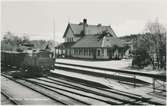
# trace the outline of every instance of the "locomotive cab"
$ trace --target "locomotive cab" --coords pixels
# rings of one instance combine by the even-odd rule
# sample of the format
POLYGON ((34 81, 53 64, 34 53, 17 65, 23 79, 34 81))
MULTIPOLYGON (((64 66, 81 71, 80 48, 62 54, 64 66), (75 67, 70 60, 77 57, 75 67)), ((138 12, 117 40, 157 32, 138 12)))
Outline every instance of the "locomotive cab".
POLYGON ((54 62, 53 53, 49 51, 43 50, 42 50, 37 54, 38 62, 37 64, 42 70, 47 71, 48 71, 54 68, 54 62))

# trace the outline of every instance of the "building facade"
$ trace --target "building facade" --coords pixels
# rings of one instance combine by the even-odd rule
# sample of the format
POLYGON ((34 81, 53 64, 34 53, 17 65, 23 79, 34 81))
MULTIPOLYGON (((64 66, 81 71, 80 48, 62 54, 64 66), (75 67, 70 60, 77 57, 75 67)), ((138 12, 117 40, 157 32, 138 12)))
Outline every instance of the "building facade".
POLYGON ((68 24, 64 34, 63 37, 65 40, 65 42, 61 44, 56 47, 57 55, 58 56, 64 55, 65 57, 76 58, 95 59, 120 59, 123 57, 124 53, 123 49, 124 47, 124 42, 119 39, 116 35, 111 27, 112 26, 102 26, 101 24, 95 25, 88 25, 86 19, 84 19, 82 23, 76 24, 72 24, 70 23, 68 24))

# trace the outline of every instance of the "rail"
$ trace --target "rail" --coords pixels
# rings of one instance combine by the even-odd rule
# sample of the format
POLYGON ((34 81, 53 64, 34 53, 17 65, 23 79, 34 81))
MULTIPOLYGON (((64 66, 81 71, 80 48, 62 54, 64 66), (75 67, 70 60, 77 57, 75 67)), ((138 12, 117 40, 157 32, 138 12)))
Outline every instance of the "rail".
POLYGON ((57 100, 57 99, 50 96, 40 91, 29 86, 14 79, 14 78, 7 76, 9 75, 1 74, 1 76, 2 76, 17 83, 21 85, 34 91, 38 93, 51 99, 57 102, 62 104, 63 105, 67 105, 61 101, 57 100))
MULTIPOLYGON (((161 86, 166 86, 164 85, 166 81, 166 73, 160 74, 156 74, 144 72, 133 71, 118 69, 104 68, 100 67, 88 66, 84 65, 72 64, 68 63, 56 62, 56 64, 60 64, 65 65, 74 66, 86 68, 94 69, 106 71, 111 72, 115 72, 121 74, 119 73, 133 75, 134 77, 134 87, 136 87, 136 77, 137 75, 140 76, 148 77, 153 79, 153 83, 152 81, 153 87, 153 91, 155 91, 156 90, 155 83, 157 80, 163 81, 163 85, 161 86)), ((165 88, 166 87, 163 87, 163 91, 166 91, 165 88)))
POLYGON ((97 67, 91 66, 81 65, 66 63, 56 62, 56 64, 61 64, 75 66, 88 68, 92 69, 96 69, 106 71, 122 73, 129 74, 133 74, 134 75, 135 74, 136 75, 148 77, 154 78, 164 81, 166 81, 166 74, 155 74, 144 72, 133 71, 125 70, 115 69, 107 68, 97 67))
POLYGON ((11 96, 10 96, 5 92, 1 90, 1 94, 6 97, 9 101, 15 105, 22 105, 22 104, 14 99, 13 100, 11 96))

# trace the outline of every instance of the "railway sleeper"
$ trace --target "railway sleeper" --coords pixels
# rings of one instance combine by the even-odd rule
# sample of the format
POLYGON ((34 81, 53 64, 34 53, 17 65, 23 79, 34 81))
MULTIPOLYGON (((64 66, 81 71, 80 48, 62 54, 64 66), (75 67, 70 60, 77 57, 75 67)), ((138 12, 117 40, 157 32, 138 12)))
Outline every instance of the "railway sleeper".
MULTIPOLYGON (((72 80, 72 79, 67 78, 64 80, 68 80, 68 81, 64 81, 63 79, 63 83, 68 84, 68 83, 70 80, 70 84, 71 83, 74 85, 78 84, 83 86, 84 87, 93 88, 104 91, 111 93, 115 93, 116 94, 125 96, 131 98, 138 99, 142 99, 143 97, 139 95, 128 93, 130 92, 126 92, 111 88, 110 89, 97 87, 87 84, 81 83, 78 81, 77 80, 77 79, 72 80)), ((50 76, 46 78, 54 81, 59 81, 55 79, 55 77, 50 76)), ((59 79, 61 79, 60 77, 59 79)), ((62 82, 61 80, 60 82, 62 82)))
POLYGON ((20 82, 21 81, 16 80, 10 76, 6 75, 3 74, 3 76, 19 84, 28 88, 41 94, 57 102, 61 104, 66 105, 66 104, 48 95, 44 93, 39 91, 38 89, 34 89, 33 87, 29 86, 24 83, 20 82))
MULTIPOLYGON (((78 73, 86 74, 98 77, 108 78, 112 79, 126 82, 130 82, 133 83, 133 78, 134 80, 133 76, 131 79, 131 77, 127 77, 119 75, 113 75, 104 73, 94 72, 93 72, 83 69, 74 68, 62 66, 55 66, 56 69, 64 70, 78 73)), ((150 84, 148 83, 147 83, 138 79, 135 79, 136 83, 146 84, 150 84)))
MULTIPOLYGON (((107 87, 103 86, 105 87, 102 87, 96 86, 96 83, 95 86, 94 87, 94 82, 90 82, 92 83, 87 82, 87 80, 76 78, 72 77, 59 74, 55 73, 51 73, 50 76, 55 77, 59 77, 66 78, 73 81, 74 82, 78 83, 79 81, 80 83, 81 84, 87 86, 92 87, 92 84, 94 88, 95 87, 96 87, 96 88, 109 91, 110 93, 111 89, 113 91, 112 92, 114 92, 115 92, 115 91, 114 91, 112 89, 107 87)), ((116 93, 122 93, 120 94, 124 93, 123 94, 133 98, 133 96, 136 100, 137 98, 137 101, 141 101, 140 100, 144 102, 147 102, 151 104, 157 104, 161 105, 164 103, 162 103, 151 101, 151 98, 147 98, 146 96, 146 98, 140 95, 134 94, 127 92, 126 92, 114 89, 115 90, 116 90, 116 91, 116 93)))
MULTIPOLYGON (((91 105, 93 103, 89 102, 81 101, 84 99, 78 100, 80 99, 76 98, 66 95, 66 94, 70 94, 68 92, 64 91, 63 90, 63 94, 58 88, 58 92, 55 88, 48 87, 48 85, 40 84, 36 82, 30 81, 28 81, 34 84, 47 89, 53 91, 61 94, 65 96, 69 97, 82 103, 87 105, 91 105), (62 93, 60 93, 60 92, 61 92, 62 93)), ((71 94, 73 94, 72 92, 71 94)), ((76 95, 76 94, 75 93, 75 95, 76 95)), ((80 98, 80 97, 79 96, 79 98, 80 98)))
POLYGON ((6 92, 1 89, 1 94, 3 95, 10 101, 15 105, 23 105, 21 103, 16 100, 12 99, 12 96, 8 95, 6 92))
POLYGON ((25 83, 28 85, 33 87, 33 89, 41 90, 39 91, 46 93, 44 94, 49 95, 58 100, 62 102, 66 105, 74 105, 74 103, 78 104, 79 105, 87 104, 88 106, 88 104, 84 102, 84 103, 80 101, 79 101, 76 99, 72 97, 66 96, 68 95, 63 95, 62 93, 56 92, 47 88, 34 83, 28 80, 23 80, 20 82, 25 83), (58 95, 60 96, 57 96, 58 95))
MULTIPOLYGON (((126 104, 127 103, 136 104, 136 103, 123 100, 109 96, 104 95, 102 94, 96 93, 91 91, 91 93, 89 90, 89 93, 95 94, 96 96, 96 100, 97 98, 97 97, 100 98, 98 96, 105 98, 106 98, 107 101, 107 97, 109 101, 113 101, 112 102, 114 101, 119 103, 119 102, 123 104, 125 103, 126 104), (110 99, 111 99, 112 100, 110 100, 110 99)), ((75 91, 71 91, 72 90, 72 87, 70 91, 70 89, 69 90, 65 89, 60 89, 64 86, 62 86, 58 88, 54 86, 44 84, 44 83, 39 83, 41 84, 47 86, 58 89, 65 91, 66 91, 80 95, 85 96, 87 96, 76 92, 76 89, 73 89, 75 91)), ((38 83, 40 82, 34 82, 38 84, 40 84, 38 83)), ((69 88, 71 88, 70 87, 66 87, 69 88)), ((84 94, 86 93, 85 91, 84 94)), ((80 90, 79 88, 78 90, 80 90)), ((88 95, 87 97, 89 97, 88 95)), ((103 100, 105 100, 104 98, 103 100)), ((57 85, 58 85, 58 84, 57 83, 57 85)))
POLYGON ((77 86, 73 85, 70 85, 70 86, 67 84, 63 84, 54 82, 48 81, 41 79, 38 78, 38 80, 41 80, 49 83, 53 83, 58 85, 67 87, 78 90, 82 90, 82 91, 91 93, 97 95, 109 98, 121 101, 125 103, 136 104, 135 101, 136 103, 136 99, 132 98, 128 98, 124 96, 115 94, 111 93, 113 94, 109 93, 111 94, 104 93, 106 94, 100 93, 103 91, 99 91, 99 92, 91 90, 91 88, 89 88, 89 90, 82 87, 77 86))

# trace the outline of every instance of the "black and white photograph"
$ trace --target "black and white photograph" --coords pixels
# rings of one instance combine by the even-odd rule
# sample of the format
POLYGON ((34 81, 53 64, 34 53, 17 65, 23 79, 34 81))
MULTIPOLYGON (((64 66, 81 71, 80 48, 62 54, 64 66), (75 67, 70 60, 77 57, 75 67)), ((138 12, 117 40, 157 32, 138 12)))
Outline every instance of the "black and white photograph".
POLYGON ((167 24, 167 0, 1 0, 1 52, 1 105, 71 105, 100 105, 104 106, 111 105, 162 105, 166 106, 166 46, 167 24))

